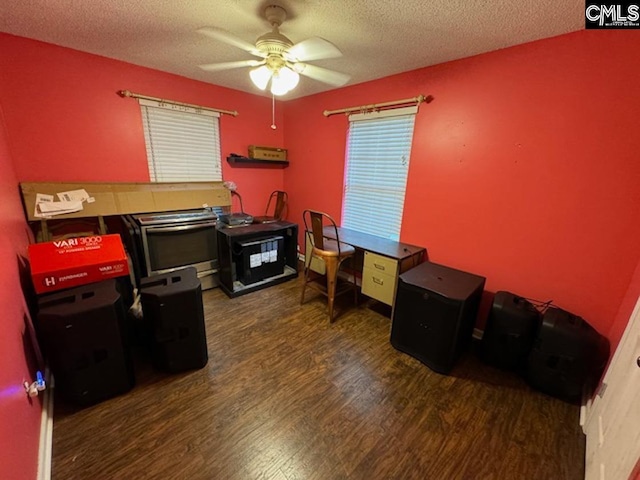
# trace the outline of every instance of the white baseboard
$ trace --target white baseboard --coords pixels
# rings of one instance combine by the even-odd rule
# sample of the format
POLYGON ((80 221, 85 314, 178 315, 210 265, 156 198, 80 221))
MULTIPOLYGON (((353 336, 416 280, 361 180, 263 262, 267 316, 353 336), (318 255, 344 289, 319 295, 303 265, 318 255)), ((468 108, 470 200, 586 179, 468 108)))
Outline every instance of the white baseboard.
POLYGON ((579 424, 582 428, 584 434, 585 433, 586 435, 585 427, 586 423, 587 411, 587 405, 582 404, 580 408, 579 424))
POLYGON ((52 468, 52 448, 53 426, 53 403, 54 397, 53 393, 54 381, 48 366, 45 370, 45 380, 47 387, 43 393, 43 397, 39 446, 38 470, 37 477, 38 480, 50 480, 52 468))
POLYGON ((484 332, 485 331, 475 328, 474 328, 473 332, 472 337, 477 340, 481 340, 483 336, 484 332))

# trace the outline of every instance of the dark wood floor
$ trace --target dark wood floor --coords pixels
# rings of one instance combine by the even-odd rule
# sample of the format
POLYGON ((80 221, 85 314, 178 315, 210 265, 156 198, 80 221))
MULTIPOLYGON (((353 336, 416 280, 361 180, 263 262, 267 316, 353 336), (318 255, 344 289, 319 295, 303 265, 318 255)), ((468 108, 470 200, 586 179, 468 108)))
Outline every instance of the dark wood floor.
MULTIPOLYGON (((449 377, 437 374, 413 358, 394 349, 389 342, 390 319, 368 304, 347 310, 331 325, 327 320, 325 298, 308 291, 309 302, 299 306, 300 283, 299 279, 231 300, 217 288, 204 293, 210 363, 202 370, 172 375, 155 373, 145 362, 137 361, 137 386, 127 394, 78 411, 57 404, 54 424, 53 473, 54 480, 87 479, 324 479, 581 479, 584 475, 584 438, 578 425, 579 408, 530 389, 519 377, 482 364, 471 351, 463 357, 449 377)), ((350 298, 343 297, 339 306, 348 307, 350 298)))

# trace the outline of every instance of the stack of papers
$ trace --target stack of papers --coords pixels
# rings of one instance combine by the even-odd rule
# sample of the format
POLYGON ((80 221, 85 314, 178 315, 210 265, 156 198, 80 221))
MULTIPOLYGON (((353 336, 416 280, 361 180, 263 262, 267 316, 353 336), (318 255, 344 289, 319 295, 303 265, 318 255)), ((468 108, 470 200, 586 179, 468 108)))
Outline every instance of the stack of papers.
POLYGON ((83 202, 91 203, 96 200, 88 194, 84 189, 70 191, 57 193, 58 202, 53 195, 37 193, 36 197, 34 217, 39 218, 50 218, 54 216, 59 215, 76 212, 83 210, 83 202))

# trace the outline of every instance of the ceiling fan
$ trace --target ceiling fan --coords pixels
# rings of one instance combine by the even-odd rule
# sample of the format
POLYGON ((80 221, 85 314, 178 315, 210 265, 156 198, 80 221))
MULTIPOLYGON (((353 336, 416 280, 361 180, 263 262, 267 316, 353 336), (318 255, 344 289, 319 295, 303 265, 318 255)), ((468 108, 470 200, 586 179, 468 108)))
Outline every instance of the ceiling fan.
POLYGON ((204 71, 219 71, 244 67, 254 67, 250 72, 251 81, 263 91, 269 84, 272 95, 284 95, 299 83, 299 74, 335 86, 342 86, 350 80, 349 75, 307 63, 309 61, 339 57, 343 55, 338 48, 330 42, 319 37, 313 37, 295 44, 288 38, 279 32, 279 28, 286 18, 286 9, 276 5, 272 5, 265 8, 265 17, 272 27, 272 31, 261 36, 252 44, 223 29, 212 27, 199 28, 198 32, 225 43, 239 48, 261 59, 254 59, 199 65, 204 71))

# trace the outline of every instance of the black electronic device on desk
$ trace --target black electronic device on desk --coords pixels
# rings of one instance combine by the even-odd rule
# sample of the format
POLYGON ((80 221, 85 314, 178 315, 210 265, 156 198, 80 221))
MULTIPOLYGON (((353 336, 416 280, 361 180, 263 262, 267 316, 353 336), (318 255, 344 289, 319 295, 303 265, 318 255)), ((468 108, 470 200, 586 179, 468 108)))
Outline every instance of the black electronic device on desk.
POLYGON ((227 214, 222 214, 218 216, 219 228, 237 227, 242 226, 249 225, 253 223, 253 217, 250 215, 242 213, 231 213, 227 214))
POLYGON ((240 212, 230 213, 223 213, 218 215, 218 220, 220 227, 238 227, 253 224, 253 216, 248 214, 244 212, 244 209, 241 195, 237 192, 232 190, 231 193, 232 197, 237 197, 239 202, 240 208, 240 212))
POLYGON ((460 354, 470 343, 485 281, 483 277, 427 261, 401 274, 399 278, 392 323, 390 341, 395 348, 416 358, 438 373, 449 373, 460 354))

